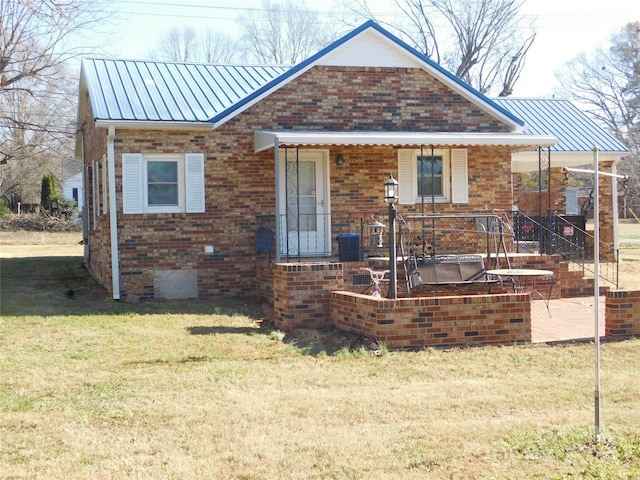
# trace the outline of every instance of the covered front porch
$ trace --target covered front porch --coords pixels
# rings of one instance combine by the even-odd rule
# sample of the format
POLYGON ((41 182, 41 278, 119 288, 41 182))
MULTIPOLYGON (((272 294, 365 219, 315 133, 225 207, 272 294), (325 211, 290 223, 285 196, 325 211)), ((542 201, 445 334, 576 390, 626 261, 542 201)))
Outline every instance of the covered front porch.
MULTIPOLYGON (((594 281, 584 269, 590 250, 586 231, 576 263, 576 251, 566 252, 566 229, 538 235, 536 247, 522 233, 515 218, 523 214, 517 207, 517 189, 510 163, 514 152, 538 148, 539 155, 547 155, 549 176, 558 174, 563 166, 552 164, 548 145, 554 138, 515 134, 495 135, 467 135, 463 144, 459 136, 447 135, 444 143, 415 144, 417 134, 341 134, 321 132, 257 132, 255 152, 274 151, 276 178, 276 219, 260 227, 273 241, 255 243, 260 254, 257 270, 259 293, 272 308, 275 325, 285 330, 331 326, 373 337, 395 348, 430 345, 439 346, 522 343, 531 341, 531 293, 516 293, 510 284, 492 284, 490 290, 483 281, 415 288, 410 272, 411 259, 469 255, 480 256, 484 270, 508 267, 532 268, 553 271, 549 299, 593 295, 594 281), (390 274, 385 275, 381 297, 371 295, 372 277, 367 270, 384 271, 396 253, 396 298, 386 298, 390 274), (391 210, 384 201, 384 183, 391 173, 399 179, 399 195, 391 221, 391 210), (554 238, 553 245, 565 245, 565 251, 554 252, 545 239, 554 238), (393 238, 389 236, 393 224, 393 238)), ((615 286, 615 262, 605 261, 608 286, 615 286)), ((563 183, 559 181, 554 196, 562 196, 563 183)), ((423 134, 418 140, 434 141, 435 137, 423 134)), ((612 203, 604 199, 605 208, 612 203)))
MULTIPOLYGON (((553 145, 558 139, 549 135, 527 135, 519 133, 465 133, 353 132, 256 131, 254 149, 260 156, 272 153, 275 176, 275 215, 258 218, 260 227, 272 231, 273 243, 269 246, 276 261, 299 261, 310 258, 331 258, 340 254, 340 237, 346 235, 359 236, 358 259, 383 255, 385 249, 380 242, 369 238, 371 224, 385 225, 389 217, 384 199, 384 183, 391 173, 399 182, 399 195, 396 204, 407 244, 427 235, 426 215, 492 214, 512 211, 514 203, 511 176, 511 159, 514 152, 553 145), (409 219, 417 216, 424 217, 419 223, 409 219)), ((458 253, 468 247, 469 239, 462 244, 439 225, 438 240, 431 225, 432 246, 438 241, 443 247, 457 243, 458 253)), ((487 229, 486 220, 484 225, 463 226, 464 230, 487 229)), ((468 217, 471 223, 481 222, 468 217)))

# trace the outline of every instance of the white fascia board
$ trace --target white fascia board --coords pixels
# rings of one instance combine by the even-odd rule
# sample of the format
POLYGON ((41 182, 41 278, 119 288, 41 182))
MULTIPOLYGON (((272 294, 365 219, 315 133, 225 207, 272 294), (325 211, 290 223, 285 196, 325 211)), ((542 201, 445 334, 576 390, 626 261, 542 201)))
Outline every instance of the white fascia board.
POLYGON ((395 132, 373 131, 359 132, 339 131, 335 132, 317 131, 255 131, 254 136, 254 152, 258 152, 273 148, 276 144, 305 145, 382 145, 399 146, 422 145, 453 146, 507 146, 517 150, 556 145, 558 141, 555 136, 545 135, 531 135, 508 133, 424 132, 395 132))
MULTIPOLYGON (((593 164, 593 151, 583 152, 557 152, 551 151, 550 157, 552 168, 561 167, 576 167, 593 164)), ((530 151, 522 152, 512 153, 512 172, 528 172, 537 171, 539 167, 539 156, 537 151, 530 151)), ((628 155, 628 152, 603 152, 599 151, 599 162, 610 161, 616 161, 628 155)), ((545 150, 542 154, 543 169, 546 169, 547 153, 545 150)))
POLYGON ((192 122, 170 121, 149 121, 127 120, 102 120, 98 119, 96 122, 96 128, 108 128, 113 125, 116 129, 130 129, 155 130, 198 130, 209 131, 214 129, 214 125, 209 122, 192 122))

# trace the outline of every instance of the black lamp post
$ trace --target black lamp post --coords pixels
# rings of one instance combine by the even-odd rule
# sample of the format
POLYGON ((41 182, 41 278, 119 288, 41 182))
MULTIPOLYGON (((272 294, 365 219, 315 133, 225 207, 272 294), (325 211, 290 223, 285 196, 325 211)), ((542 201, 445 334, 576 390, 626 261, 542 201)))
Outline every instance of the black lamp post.
POLYGON ((389 245, 390 277, 388 298, 393 299, 397 299, 397 273, 396 268, 397 264, 396 253, 396 240, 395 229, 396 209, 394 204, 398 199, 398 181, 394 179, 390 172, 389 177, 385 182, 385 195, 384 199, 389 205, 389 245))

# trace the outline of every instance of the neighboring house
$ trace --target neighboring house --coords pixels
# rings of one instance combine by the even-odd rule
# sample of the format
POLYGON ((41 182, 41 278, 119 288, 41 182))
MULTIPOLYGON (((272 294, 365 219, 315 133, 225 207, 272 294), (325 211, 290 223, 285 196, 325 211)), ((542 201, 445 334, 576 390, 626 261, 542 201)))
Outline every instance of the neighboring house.
MULTIPOLYGON (((228 66, 100 59, 84 59, 80 78, 79 126, 76 151, 85 168, 88 205, 86 268, 116 299, 131 296, 147 298, 201 298, 256 294, 259 263, 270 261, 263 245, 271 246, 270 236, 256 238, 257 232, 274 234, 273 258, 277 261, 330 261, 338 251, 337 235, 355 230, 363 219, 370 220, 371 212, 385 213, 382 185, 391 172, 400 184, 399 212, 405 215, 421 213, 427 200, 429 210, 453 214, 494 211, 510 212, 518 200, 516 165, 532 165, 524 152, 556 146, 563 133, 545 129, 547 114, 540 118, 542 130, 527 129, 537 110, 519 110, 520 102, 489 99, 373 22, 368 22, 296 66, 228 66)), ((607 146, 612 162, 625 153, 623 145, 607 146)), ((561 117, 570 103, 552 101, 561 117)), ((591 148, 578 147, 583 159, 589 162, 591 148)), ((551 161, 557 178, 561 178, 558 162, 551 161)), ((603 131, 590 122, 589 126, 600 135, 603 131)), ((539 100, 541 110, 549 101, 539 100)))
POLYGON ((72 200, 76 202, 79 211, 81 211, 83 207, 84 203, 84 197, 83 176, 81 171, 63 180, 63 194, 64 198, 72 200))

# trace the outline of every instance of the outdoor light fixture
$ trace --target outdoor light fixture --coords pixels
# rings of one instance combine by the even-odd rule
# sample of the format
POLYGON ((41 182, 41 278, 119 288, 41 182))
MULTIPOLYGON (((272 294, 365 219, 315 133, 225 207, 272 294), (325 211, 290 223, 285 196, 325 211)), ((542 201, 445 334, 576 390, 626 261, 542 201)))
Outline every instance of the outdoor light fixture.
POLYGON ((342 153, 338 153, 336 156, 335 160, 335 164, 339 166, 344 164, 346 162, 342 153))
POLYGON ((390 172, 389 177, 385 182, 385 195, 384 199, 389 205, 389 265, 390 275, 388 299, 397 299, 397 273, 396 244, 395 225, 396 213, 395 203, 399 197, 398 195, 399 187, 398 181, 394 179, 390 172))
POLYGON ((376 248, 382 248, 383 246, 382 238, 384 230, 386 226, 380 222, 374 219, 375 220, 371 223, 367 225, 370 232, 370 246, 376 248))
POLYGON ((398 185, 399 187, 398 181, 394 179, 390 172, 389 177, 385 182, 385 196, 384 200, 392 206, 398 199, 398 185))

